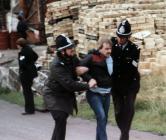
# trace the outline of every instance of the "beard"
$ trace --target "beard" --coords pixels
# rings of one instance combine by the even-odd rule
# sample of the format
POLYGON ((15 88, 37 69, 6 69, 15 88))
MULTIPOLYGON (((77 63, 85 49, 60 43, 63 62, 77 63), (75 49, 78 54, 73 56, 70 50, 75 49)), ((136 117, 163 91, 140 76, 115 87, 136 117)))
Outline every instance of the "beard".
POLYGON ((69 61, 76 57, 76 54, 72 55, 68 55, 66 52, 66 50, 62 55, 62 52, 57 52, 57 56, 62 60, 67 61, 69 61))
POLYGON ((73 55, 68 55, 65 50, 64 54, 64 58, 69 59, 71 59, 75 57, 74 53, 73 55))

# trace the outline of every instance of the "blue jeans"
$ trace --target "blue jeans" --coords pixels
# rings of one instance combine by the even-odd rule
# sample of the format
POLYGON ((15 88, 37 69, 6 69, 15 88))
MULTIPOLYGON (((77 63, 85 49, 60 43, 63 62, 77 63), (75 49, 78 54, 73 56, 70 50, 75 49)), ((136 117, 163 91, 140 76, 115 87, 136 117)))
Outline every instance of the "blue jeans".
POLYGON ((87 99, 88 102, 90 106, 94 112, 96 116, 97 123, 96 134, 96 140, 107 140, 106 125, 107 125, 108 113, 110 105, 110 94, 104 95, 104 96, 97 93, 91 92, 93 91, 88 91, 86 95, 87 99))

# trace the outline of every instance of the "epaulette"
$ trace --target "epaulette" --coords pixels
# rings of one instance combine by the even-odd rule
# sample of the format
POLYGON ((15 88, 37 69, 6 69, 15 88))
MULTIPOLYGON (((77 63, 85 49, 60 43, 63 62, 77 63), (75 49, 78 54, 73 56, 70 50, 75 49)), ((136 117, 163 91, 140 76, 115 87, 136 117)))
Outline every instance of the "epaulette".
POLYGON ((137 50, 140 50, 142 48, 140 46, 136 45, 137 50))
POLYGON ((58 63, 64 66, 65 64, 62 62, 58 63))
POLYGON ((134 48, 135 46, 137 50, 140 50, 142 48, 134 43, 131 43, 131 44, 134 48))

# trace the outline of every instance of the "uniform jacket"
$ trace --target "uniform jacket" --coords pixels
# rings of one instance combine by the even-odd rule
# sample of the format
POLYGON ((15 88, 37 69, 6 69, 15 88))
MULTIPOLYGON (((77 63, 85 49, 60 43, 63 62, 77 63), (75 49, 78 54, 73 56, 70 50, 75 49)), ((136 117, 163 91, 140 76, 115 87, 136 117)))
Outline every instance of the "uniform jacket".
POLYGON ((113 62, 113 85, 112 89, 113 93, 120 94, 124 95, 132 93, 136 93, 139 91, 140 85, 140 75, 138 71, 138 65, 140 52, 140 48, 136 45, 130 41, 128 43, 123 50, 120 47, 117 43, 117 42, 116 38, 112 38, 113 46, 112 52, 113 62))
POLYGON ((28 80, 28 79, 31 80, 36 77, 37 77, 37 70, 35 64, 36 60, 37 62, 38 56, 35 52, 34 52, 30 46, 27 45, 23 47, 22 48, 18 55, 19 68, 19 72, 20 76, 21 76, 28 80))
POLYGON ((90 54, 89 54, 81 61, 81 65, 88 67, 89 69, 88 73, 84 74, 83 77, 84 80, 88 81, 92 78, 94 78, 97 82, 97 86, 100 87, 104 88, 108 88, 112 87, 111 81, 112 83, 111 76, 109 74, 106 62, 106 58, 96 50, 97 51, 93 50, 95 51, 90 54))
POLYGON ((63 111, 67 113, 72 114, 74 107, 76 110, 76 104, 75 91, 81 91, 88 90, 89 88, 88 84, 84 84, 77 81, 76 80, 76 75, 75 71, 76 63, 76 59, 73 59, 73 60, 69 62, 65 62, 57 57, 53 60, 50 70, 50 73, 47 81, 45 84, 43 91, 44 96, 44 100, 47 108, 50 110, 58 110, 63 111))

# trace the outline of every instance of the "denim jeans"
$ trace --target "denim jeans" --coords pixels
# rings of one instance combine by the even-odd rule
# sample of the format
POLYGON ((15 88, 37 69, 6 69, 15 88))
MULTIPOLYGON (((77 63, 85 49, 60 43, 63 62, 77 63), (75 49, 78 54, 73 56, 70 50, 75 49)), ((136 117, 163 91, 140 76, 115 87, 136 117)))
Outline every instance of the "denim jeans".
POLYGON ((94 112, 96 117, 97 122, 96 135, 96 140, 107 140, 107 135, 106 128, 108 116, 108 113, 110 105, 110 94, 102 95, 98 94, 100 93, 95 93, 91 91, 88 91, 86 95, 87 99, 88 102, 90 106, 94 112))

